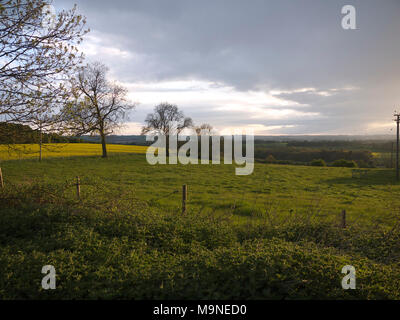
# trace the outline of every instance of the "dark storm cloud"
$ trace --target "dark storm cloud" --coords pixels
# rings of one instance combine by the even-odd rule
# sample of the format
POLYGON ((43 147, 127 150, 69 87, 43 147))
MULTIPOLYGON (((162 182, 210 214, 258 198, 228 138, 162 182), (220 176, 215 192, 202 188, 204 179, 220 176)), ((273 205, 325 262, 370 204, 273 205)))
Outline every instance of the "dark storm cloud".
MULTIPOLYGON (((398 95, 400 68, 400 43, 398 39, 400 28, 400 0, 377 1, 371 0, 356 1, 294 0, 271 1, 261 0, 245 1, 237 0, 195 1, 191 0, 145 1, 133 1, 79 0, 77 4, 80 11, 86 15, 94 36, 101 39, 104 46, 117 48, 131 54, 124 58, 104 58, 119 79, 126 82, 195 79, 218 82, 232 86, 239 90, 277 90, 290 91, 301 88, 314 88, 319 91, 337 90, 326 96, 313 93, 283 93, 281 97, 310 105, 308 111, 321 113, 323 117, 318 120, 298 120, 297 125, 305 132, 321 132, 326 129, 349 131, 363 126, 365 121, 389 122, 398 95), (343 30, 341 26, 341 7, 347 4, 353 4, 357 11, 357 30, 343 30), (341 90, 350 87, 358 89, 352 90, 341 90)), ((55 4, 60 7, 70 7, 72 2, 55 0, 55 4)), ((275 122, 262 120, 265 126, 275 122)), ((291 123, 291 119, 285 119, 281 124, 291 123)), ((213 112, 210 107, 203 112, 213 112)))

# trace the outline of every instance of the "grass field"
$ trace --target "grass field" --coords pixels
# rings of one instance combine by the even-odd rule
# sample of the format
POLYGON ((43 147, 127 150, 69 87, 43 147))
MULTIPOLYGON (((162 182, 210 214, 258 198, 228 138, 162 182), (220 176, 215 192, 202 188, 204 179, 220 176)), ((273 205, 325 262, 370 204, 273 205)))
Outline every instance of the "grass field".
POLYGON ((394 182, 393 170, 371 169, 364 178, 352 178, 351 169, 256 164, 253 175, 236 177, 233 165, 148 165, 141 147, 109 146, 117 153, 106 159, 90 156, 95 145, 78 144, 69 146, 56 156, 78 155, 70 158, 49 158, 40 163, 35 160, 9 161, 1 162, 6 187, 0 193, 0 297, 6 299, 93 298, 174 299, 309 299, 345 299, 349 298, 374 299, 400 298, 400 219, 400 185, 394 182), (57 290, 41 290, 41 267, 47 264, 54 265, 57 271, 57 290), (349 263, 357 269, 357 290, 341 289, 341 268, 349 263), (188 213, 181 214, 181 187, 187 183, 189 190, 188 213), (345 209, 347 213, 347 229, 339 228, 340 212, 345 209), (81 178, 81 200, 77 199, 74 183, 76 175, 81 178), (136 154, 123 154, 129 150, 136 154))

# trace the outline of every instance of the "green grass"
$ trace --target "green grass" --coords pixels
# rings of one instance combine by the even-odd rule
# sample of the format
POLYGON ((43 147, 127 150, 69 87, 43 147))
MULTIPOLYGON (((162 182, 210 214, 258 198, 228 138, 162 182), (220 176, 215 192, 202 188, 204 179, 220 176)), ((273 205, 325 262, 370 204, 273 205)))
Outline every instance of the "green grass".
MULTIPOLYGON (((400 233, 398 229, 400 185, 394 182, 393 170, 371 169, 365 178, 351 178, 351 169, 256 164, 251 176, 235 176, 234 165, 148 165, 144 153, 112 155, 109 159, 94 157, 49 158, 40 163, 34 160, 6 161, 1 163, 6 187, 0 194, 0 297, 6 299, 93 298, 234 299, 295 299, 314 298, 345 299, 349 298, 370 299, 400 298, 400 233), (55 265, 57 272, 57 289, 52 291, 41 290, 41 267, 46 264, 55 265), (354 265, 357 271, 357 290, 343 290, 340 284, 342 267, 347 264, 354 265), (181 190, 183 183, 189 186, 188 213, 181 214, 181 190), (344 208, 347 212, 348 228, 339 228, 339 214, 344 208), (74 183, 76 175, 81 177, 81 200, 77 201, 74 183)), ((75 150, 81 155, 86 150, 75 150)))

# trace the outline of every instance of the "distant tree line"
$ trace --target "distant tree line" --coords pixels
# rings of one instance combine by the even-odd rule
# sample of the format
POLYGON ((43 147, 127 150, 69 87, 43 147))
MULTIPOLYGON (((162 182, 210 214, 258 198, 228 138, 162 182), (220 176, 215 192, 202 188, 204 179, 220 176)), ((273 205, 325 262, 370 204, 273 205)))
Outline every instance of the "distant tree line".
POLYGON ((373 155, 371 151, 357 150, 333 150, 317 149, 293 147, 277 148, 276 149, 263 147, 257 147, 255 150, 255 158, 262 161, 270 162, 292 164, 309 164, 316 160, 321 160, 328 164, 332 164, 336 161, 340 160, 349 161, 353 161, 362 167, 369 167, 373 166, 373 155))
MULTIPOLYGON (((40 134, 39 130, 33 130, 30 126, 21 124, 9 123, 4 122, 0 122, 0 144, 37 144, 40 138, 40 134)), ((78 138, 62 136, 56 133, 42 133, 42 143, 75 143, 84 142, 78 138)))
MULTIPOLYGON (((285 143, 287 147, 313 148, 332 150, 332 149, 359 150, 363 150, 375 152, 390 152, 393 150, 394 144, 393 146, 394 141, 378 140, 362 140, 364 141, 356 140, 346 141, 338 140, 332 141, 323 140, 319 141, 289 141, 285 143)), ((256 144, 259 143, 265 143, 262 141, 257 141, 256 144)))

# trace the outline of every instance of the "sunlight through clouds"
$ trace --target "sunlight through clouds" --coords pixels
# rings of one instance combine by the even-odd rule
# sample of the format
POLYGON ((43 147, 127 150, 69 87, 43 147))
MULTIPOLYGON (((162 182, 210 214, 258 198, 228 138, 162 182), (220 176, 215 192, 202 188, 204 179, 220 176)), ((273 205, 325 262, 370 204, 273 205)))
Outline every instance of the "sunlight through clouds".
MULTIPOLYGON (((101 61, 110 67, 111 78, 127 86, 132 100, 141 103, 133 115, 135 123, 141 123, 156 104, 166 101, 175 104, 197 122, 206 122, 216 126, 232 127, 259 124, 268 128, 279 126, 282 134, 312 134, 323 132, 334 134, 357 134, 361 132, 387 132, 386 128, 375 124, 384 122, 392 113, 398 99, 400 65, 397 58, 400 48, 400 43, 395 41, 400 24, 397 13, 399 5, 395 0, 382 7, 371 1, 363 1, 357 5, 365 17, 356 33, 344 32, 340 25, 340 11, 334 2, 325 0, 321 6, 307 6, 295 1, 258 1, 249 6, 246 2, 237 2, 227 10, 224 2, 171 1, 156 5, 150 2, 130 1, 111 2, 102 0, 77 0, 78 7, 90 22, 90 32, 80 47, 89 61, 101 61), (283 26, 281 16, 287 17, 283 26), (279 32, 274 27, 280 25, 279 32)), ((56 0, 55 5, 59 9, 70 0, 56 0)))

